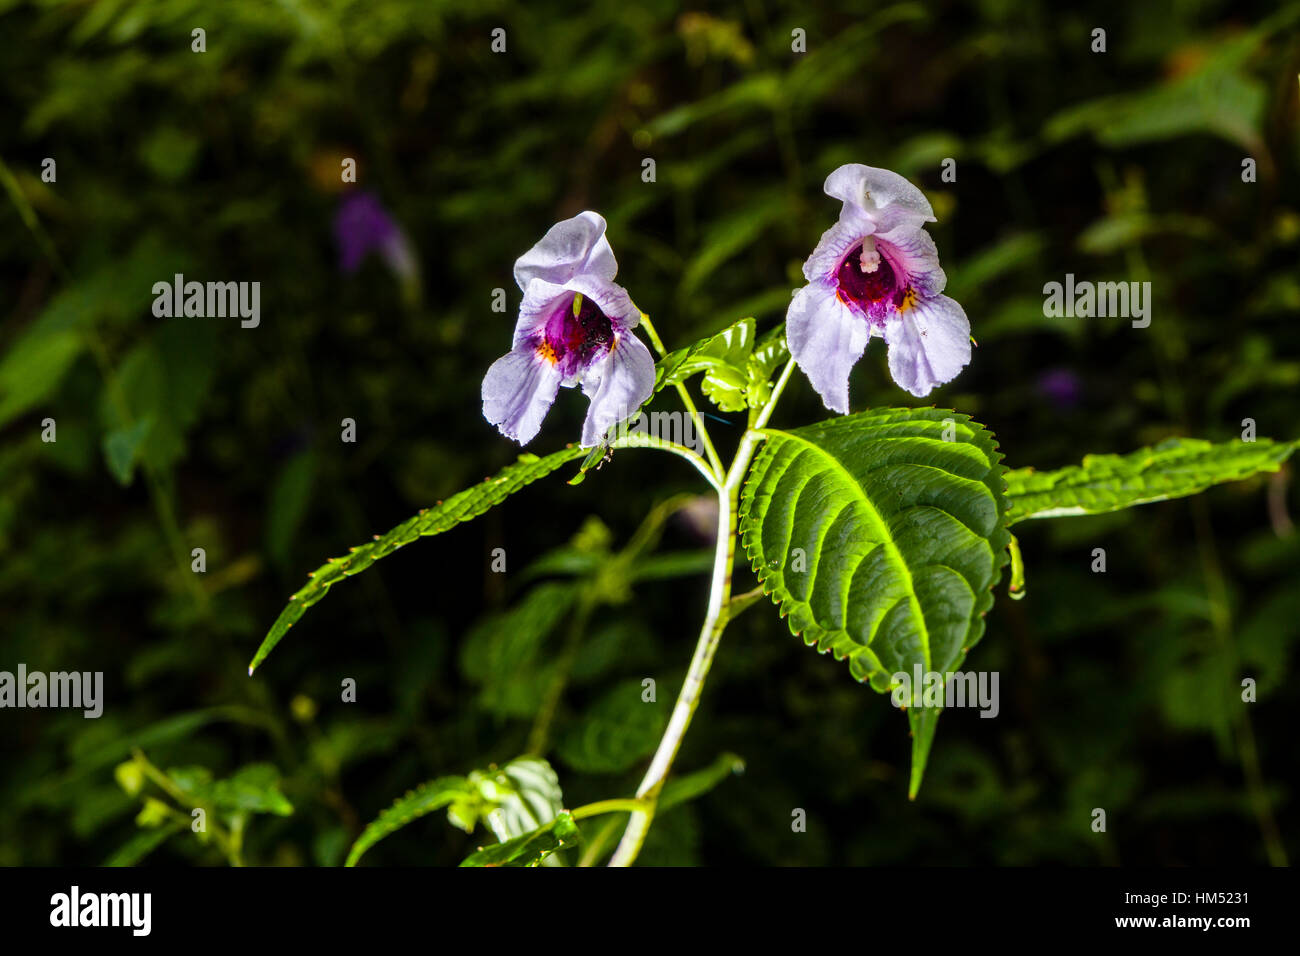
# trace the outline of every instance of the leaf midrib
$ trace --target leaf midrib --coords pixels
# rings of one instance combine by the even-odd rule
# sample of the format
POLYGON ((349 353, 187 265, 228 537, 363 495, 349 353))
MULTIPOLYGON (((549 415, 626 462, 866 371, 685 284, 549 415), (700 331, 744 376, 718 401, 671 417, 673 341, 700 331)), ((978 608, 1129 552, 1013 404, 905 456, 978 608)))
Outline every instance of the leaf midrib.
POLYGON ((921 636, 926 669, 930 668, 932 661, 929 632, 916 595, 915 582, 910 568, 897 547, 887 525, 880 513, 857 480, 837 458, 816 444, 794 433, 775 429, 767 429, 768 434, 794 441, 830 462, 837 473, 853 488, 854 492, 866 506, 870 516, 881 533, 882 543, 905 577, 907 597, 914 623, 918 625, 921 636))

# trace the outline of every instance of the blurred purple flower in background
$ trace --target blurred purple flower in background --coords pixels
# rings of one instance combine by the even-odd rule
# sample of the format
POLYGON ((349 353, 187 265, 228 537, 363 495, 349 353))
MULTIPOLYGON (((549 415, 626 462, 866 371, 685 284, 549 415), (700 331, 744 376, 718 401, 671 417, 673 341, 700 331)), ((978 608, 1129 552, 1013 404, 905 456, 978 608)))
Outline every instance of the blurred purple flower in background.
POLYGON ((1075 372, 1067 368, 1054 368, 1043 373, 1037 378, 1036 391, 1059 409, 1072 409, 1078 405, 1082 397, 1082 383, 1075 372))
POLYGON ((342 273, 351 274, 357 271, 365 259, 372 251, 378 253, 395 275, 407 284, 413 282, 418 270, 413 250, 405 235, 373 192, 352 192, 343 199, 335 216, 334 231, 340 257, 339 264, 342 273))

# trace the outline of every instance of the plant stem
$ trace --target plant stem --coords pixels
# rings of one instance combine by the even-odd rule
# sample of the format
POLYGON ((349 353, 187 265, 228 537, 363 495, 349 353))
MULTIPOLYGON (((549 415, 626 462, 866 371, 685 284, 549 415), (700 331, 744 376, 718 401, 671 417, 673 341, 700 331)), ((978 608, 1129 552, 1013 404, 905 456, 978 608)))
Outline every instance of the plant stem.
POLYGON ((701 438, 710 464, 716 475, 721 476, 724 472, 724 468, 705 425, 703 418, 697 409, 689 392, 683 383, 676 383, 675 387, 692 420, 693 424, 701 438))
POLYGON ((614 449, 645 447, 656 448, 664 450, 683 458, 696 468, 710 485, 716 489, 721 488, 721 473, 715 474, 707 462, 692 450, 683 445, 659 439, 650 440, 644 435, 638 432, 630 432, 610 443, 609 448, 614 449))
POLYGON ((766 425, 791 374, 794 364, 792 359, 787 364, 755 424, 756 428, 746 431, 718 494, 719 510, 716 548, 708 609, 686 677, 680 690, 668 725, 636 794, 646 806, 632 812, 627 828, 610 862, 610 866, 628 866, 635 861, 654 817, 656 801, 677 755, 695 712, 722 634, 728 622, 732 571, 736 540, 736 518, 739 489, 755 451, 764 438, 759 430, 766 425))
POLYGON ((605 848, 616 832, 619 822, 618 817, 610 817, 605 824, 587 844, 577 864, 578 867, 590 867, 596 864, 603 854, 605 848))
MULTIPOLYGON (((154 765, 139 748, 132 748, 132 757, 145 776, 169 796, 182 808, 201 809, 207 826, 219 851, 226 857, 232 867, 243 866, 240 849, 242 833, 234 840, 225 833, 216 820, 214 808, 195 801, 179 787, 169 776, 154 765)), ((192 815, 169 807, 179 820, 192 825, 192 815)))
POLYGON ((708 609, 688 672, 678 696, 667 728, 659 744, 650 766, 635 795, 648 802, 646 808, 633 813, 627 828, 611 861, 610 866, 628 866, 635 860, 653 818, 655 802, 678 751, 695 711, 727 618, 734 547, 735 496, 729 489, 719 493, 719 515, 714 567, 708 609))
POLYGON ((622 812, 636 812, 644 807, 644 801, 637 799, 610 799, 585 805, 570 811, 574 821, 604 814, 622 812))
MULTIPOLYGON (((675 387, 692 420, 694 426, 702 440, 709 463, 714 472, 715 477, 721 479, 725 471, 703 419, 684 384, 677 381, 675 387)), ((645 328, 653 346, 661 358, 666 356, 666 350, 648 315, 642 313, 641 323, 645 328)))

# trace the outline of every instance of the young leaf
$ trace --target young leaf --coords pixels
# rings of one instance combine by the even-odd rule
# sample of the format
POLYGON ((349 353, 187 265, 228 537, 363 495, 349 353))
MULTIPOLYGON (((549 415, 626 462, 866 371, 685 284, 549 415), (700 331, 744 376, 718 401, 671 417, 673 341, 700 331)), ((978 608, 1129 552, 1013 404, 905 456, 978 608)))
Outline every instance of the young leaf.
POLYGON ((354 866, 363 854, 378 841, 416 819, 442 807, 448 807, 448 822, 469 833, 482 820, 499 840, 507 840, 529 832, 552 821, 563 805, 563 797, 557 775, 546 760, 536 757, 521 757, 500 768, 472 772, 466 777, 444 777, 425 783, 398 800, 365 829, 350 851, 345 866, 354 866))
POLYGON ((752 408, 758 408, 766 404, 771 394, 771 378, 776 369, 790 357, 785 337, 785 325, 781 323, 762 337, 755 346, 746 364, 748 380, 746 388, 746 397, 748 405, 752 408))
POLYGON ((582 448, 572 446, 544 458, 526 454, 492 478, 455 495, 433 508, 424 510, 373 541, 353 549, 347 556, 332 559, 310 575, 310 579, 281 613, 258 649, 249 667, 250 676, 307 608, 323 598, 331 586, 344 578, 358 573, 395 550, 423 536, 435 535, 480 515, 529 484, 548 475, 565 463, 586 454, 582 448))
MULTIPOLYGON (((992 434, 963 414, 931 408, 874 410, 791 431, 771 431, 753 464, 741 500, 741 529, 746 550, 763 588, 779 603, 793 634, 848 663, 853 676, 881 692, 889 691, 894 673, 953 672, 982 634, 994 587, 1007 560, 1000 458, 992 434)), ((937 707, 910 707, 908 713, 913 732, 912 797, 919 787, 939 712, 937 707)))
POLYGON ((1259 472, 1274 471, 1300 446, 1300 442, 1280 443, 1265 439, 1249 442, 1237 440, 1215 444, 1204 440, 1177 438, 1124 455, 1091 455, 1084 458, 1082 464, 1044 473, 1028 468, 1006 472, 1009 524, 1027 519, 1105 513, 1138 505, 1196 494, 1218 483, 1243 479, 1259 472))
POLYGON ((695 357, 693 361, 709 361, 700 387, 705 396, 723 411, 740 411, 746 408, 746 389, 748 382, 748 361, 753 350, 756 337, 755 320, 750 317, 739 321, 712 338, 704 350, 695 357))
POLYGON ((725 779, 743 773, 745 767, 743 759, 733 753, 722 753, 712 764, 684 776, 669 778, 657 801, 656 816, 662 815, 666 811, 674 806, 694 800, 709 792, 725 779))
POLYGON ((754 319, 747 316, 715 335, 666 356, 658 362, 655 391, 684 381, 697 372, 706 372, 701 388, 705 395, 723 411, 738 411, 746 408, 747 364, 754 347, 756 336, 754 319))
POLYGON ((569 811, 560 812, 552 821, 540 828, 505 842, 483 848, 462 861, 461 867, 507 866, 512 867, 529 867, 538 866, 556 850, 575 845, 579 838, 579 831, 569 811))
POLYGON ((396 801, 374 821, 368 825, 351 848, 345 863, 345 867, 353 867, 367 850, 380 840, 416 819, 465 797, 468 792, 467 781, 464 777, 450 776, 426 782, 396 801))
MULTIPOLYGON (((563 807, 563 796, 557 774, 546 760, 536 757, 520 757, 499 769, 473 772, 468 779, 469 788, 476 788, 481 800, 476 810, 496 837, 503 842, 528 833, 552 821, 563 807)), ((464 829, 472 830, 472 824, 464 829)))

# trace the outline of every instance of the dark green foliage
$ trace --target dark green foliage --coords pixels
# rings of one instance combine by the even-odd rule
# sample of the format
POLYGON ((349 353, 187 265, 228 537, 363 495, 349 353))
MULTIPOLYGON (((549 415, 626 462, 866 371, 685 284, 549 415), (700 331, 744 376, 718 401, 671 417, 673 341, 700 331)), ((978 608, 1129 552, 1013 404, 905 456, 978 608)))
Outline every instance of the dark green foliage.
MULTIPOLYGON (((589 207, 607 215, 622 282, 673 352, 753 316, 756 345, 745 366, 751 403, 783 361, 774 339, 804 259, 835 213, 820 184, 843 161, 895 168, 927 191, 949 291, 967 310, 979 348, 957 381, 916 404, 890 382, 878 339, 852 377, 854 410, 939 404, 987 425, 1012 466, 1073 470, 1085 454, 1128 456, 1180 435, 1233 445, 1252 418, 1277 471, 1139 509, 1015 525, 1027 571, 1024 601, 997 599, 969 661, 1002 674, 1003 709, 996 721, 946 712, 917 800, 907 801, 911 748, 893 706, 796 640, 764 601, 729 624, 674 779, 734 751, 747 768, 655 824, 642 860, 682 864, 1257 864, 1276 859, 1250 792, 1240 722, 1247 717, 1281 848, 1300 853, 1290 770, 1300 625, 1294 462, 1281 459, 1300 422, 1300 168, 1294 2, 1168 4, 949 2, 884 5, 786 0, 683 10, 672 3, 487 4, 383 0, 307 3, 19 2, 0 4, 0 488, 0 666, 104 672, 105 713, 0 710, 0 864, 220 865, 230 857, 174 819, 139 827, 144 799, 170 799, 149 781, 132 797, 113 774, 139 748, 157 768, 202 768, 217 782, 269 763, 291 814, 249 812, 241 854, 246 864, 341 865, 369 823, 413 786, 519 757, 571 638, 578 647, 544 740, 569 809, 633 791, 646 760, 608 731, 606 695, 654 678, 661 712, 671 706, 706 602, 709 503, 689 498, 645 549, 631 543, 651 506, 705 487, 686 463, 652 450, 618 450, 575 490, 564 482, 582 458, 480 515, 397 552, 372 538, 510 466, 520 451, 481 420, 480 376, 509 346, 519 299, 510 266, 554 221, 589 207), (343 276, 331 235, 344 156, 403 226, 422 271, 408 288, 373 257, 343 276), (262 282, 262 323, 153 317, 151 286, 180 272, 193 279, 262 282), (1152 282, 1152 324, 1044 316, 1042 285, 1065 278, 1152 282), (248 658, 314 566, 359 544, 370 570, 314 607, 250 681, 248 658), (503 634, 497 626, 560 595, 546 632, 503 634), (1087 826, 1096 806, 1124 822, 1099 835, 1087 826), (1087 49, 1095 26, 1108 29, 1107 54, 1087 49), (509 53, 489 51, 495 27, 508 29, 509 53), (193 27, 207 29, 207 53, 190 52, 193 27), (357 421, 356 444, 338 440, 343 417, 357 421), (1107 550, 1108 573, 1090 571, 1095 548, 1107 550), (791 30, 806 31, 807 53, 791 53, 791 30), (794 807, 808 811, 807 832, 790 830, 794 807), (506 549, 507 572, 489 570, 493 549, 506 549), (508 312, 490 310, 494 289, 506 289, 508 312), (57 160, 57 182, 41 181, 44 158, 57 160), (1245 678, 1257 680, 1258 702, 1241 701, 1245 678)), ((502 852, 482 822, 471 836, 432 813, 366 851, 363 864, 457 864, 481 847, 502 852)), ((545 456, 576 441, 587 402, 566 388, 529 451, 545 456)), ((797 432, 827 413, 797 372, 770 427, 797 432)), ((745 421, 699 397, 704 369, 688 382, 725 458, 745 421)), ((581 844, 553 855, 571 865, 607 822, 582 819, 581 844)), ((332 564, 304 592, 314 600, 345 575, 332 564)), ((758 583, 738 559, 737 592, 758 583)), ((670 387, 655 408, 678 408, 670 387)))

